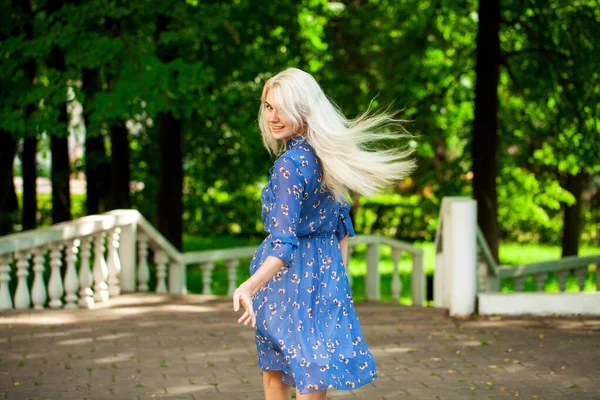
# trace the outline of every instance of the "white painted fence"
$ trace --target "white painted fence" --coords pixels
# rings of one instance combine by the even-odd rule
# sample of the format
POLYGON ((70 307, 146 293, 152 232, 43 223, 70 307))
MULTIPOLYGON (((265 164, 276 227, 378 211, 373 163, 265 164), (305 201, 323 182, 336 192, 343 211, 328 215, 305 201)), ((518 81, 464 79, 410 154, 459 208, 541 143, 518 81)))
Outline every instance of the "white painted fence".
MULTIPOLYGON (((236 287, 237 271, 241 260, 252 258, 256 246, 229 249, 181 253, 173 246, 136 210, 116 210, 100 215, 94 215, 36 230, 0 237, 0 309, 50 308, 92 308, 97 303, 105 302, 123 292, 148 291, 150 278, 149 253, 153 254, 153 262, 156 266, 156 292, 183 295, 187 294, 186 267, 200 266, 203 274, 203 294, 211 294, 212 275, 216 261, 224 261, 228 269, 228 295, 232 294, 236 287), (10 290, 11 268, 16 268, 17 285, 13 295, 10 290), (45 282, 44 273, 47 267, 51 268, 50 278, 45 282), (67 266, 63 277, 61 271, 64 259, 67 266), (33 272, 33 284, 29 287, 28 277, 33 272)), ((425 276, 422 250, 401 241, 373 235, 358 235, 349 239, 349 258, 357 244, 367 244, 367 256, 366 297, 368 301, 379 301, 381 297, 379 263, 381 246, 391 246, 394 269, 392 280, 392 297, 397 303, 402 289, 399 271, 399 264, 403 251, 412 255, 413 269, 411 279, 413 305, 423 305, 426 298, 425 276)))

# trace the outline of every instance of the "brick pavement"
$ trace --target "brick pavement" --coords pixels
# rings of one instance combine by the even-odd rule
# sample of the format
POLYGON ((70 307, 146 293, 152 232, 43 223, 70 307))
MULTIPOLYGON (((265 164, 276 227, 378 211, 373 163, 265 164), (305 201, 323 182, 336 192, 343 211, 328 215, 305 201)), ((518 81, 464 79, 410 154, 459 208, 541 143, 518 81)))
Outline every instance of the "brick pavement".
MULTIPOLYGON (((157 398, 217 400, 262 399, 261 377, 256 366, 256 357, 252 331, 237 324, 229 299, 211 296, 192 295, 180 298, 147 294, 123 295, 94 310, 74 310, 10 311, 0 313, 0 399, 136 399, 157 398)), ((517 397, 529 399, 600 399, 600 318, 560 318, 508 319, 497 318, 458 320, 449 319, 444 310, 405 307, 382 303, 356 305, 367 341, 376 358, 380 378, 372 384, 355 391, 329 391, 328 398, 369 399, 496 399, 517 397)))

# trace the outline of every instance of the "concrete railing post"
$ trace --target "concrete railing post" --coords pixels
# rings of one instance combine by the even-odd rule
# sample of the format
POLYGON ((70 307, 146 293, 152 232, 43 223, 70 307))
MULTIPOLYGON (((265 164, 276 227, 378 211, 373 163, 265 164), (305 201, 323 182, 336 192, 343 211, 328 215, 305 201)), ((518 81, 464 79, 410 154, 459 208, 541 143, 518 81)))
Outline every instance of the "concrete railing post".
POLYGON ((367 301, 378 302, 380 299, 380 272, 378 266, 380 257, 379 244, 368 244, 366 254, 367 267, 366 284, 366 297, 367 301))
POLYGON ((436 265, 434 282, 435 306, 449 308, 450 316, 463 316, 475 313, 477 264, 477 244, 476 240, 477 228, 477 204, 475 200, 462 197, 448 197, 443 199, 440 217, 441 230, 436 242, 436 265))
POLYGON ((136 292, 136 264, 137 242, 137 224, 130 224, 121 227, 119 246, 119 255, 121 266, 119 277, 121 292, 136 292))

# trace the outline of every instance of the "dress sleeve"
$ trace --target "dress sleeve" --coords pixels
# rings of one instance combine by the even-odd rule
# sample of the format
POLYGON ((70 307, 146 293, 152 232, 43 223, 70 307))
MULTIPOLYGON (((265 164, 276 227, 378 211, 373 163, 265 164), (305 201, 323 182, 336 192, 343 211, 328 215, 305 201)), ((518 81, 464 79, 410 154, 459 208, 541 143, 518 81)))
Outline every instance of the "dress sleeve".
POLYGON ((336 234, 338 241, 342 240, 345 236, 355 236, 355 233, 352 221, 349 213, 351 208, 350 204, 345 201, 342 201, 341 205, 338 218, 338 222, 336 230, 336 234))
POLYGON ((270 223, 272 240, 267 252, 267 256, 273 256, 283 261, 286 267, 293 265, 294 261, 294 257, 299 245, 297 234, 298 222, 302 205, 302 200, 305 192, 306 182, 301 170, 297 167, 291 158, 281 157, 275 162, 271 178, 273 194, 275 198, 270 223))

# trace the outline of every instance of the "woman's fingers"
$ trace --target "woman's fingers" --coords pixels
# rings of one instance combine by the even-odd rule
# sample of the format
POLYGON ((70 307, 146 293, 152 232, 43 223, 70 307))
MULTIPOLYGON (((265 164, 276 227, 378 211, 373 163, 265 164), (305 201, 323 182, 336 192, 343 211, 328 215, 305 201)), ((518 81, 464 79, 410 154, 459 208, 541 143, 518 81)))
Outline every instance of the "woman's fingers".
POLYGON ((245 311, 243 315, 238 319, 238 323, 240 323, 249 316, 249 312, 247 311, 245 311))
POLYGON ((238 323, 242 323, 247 326, 250 322, 252 327, 255 327, 256 323, 256 317, 254 314, 252 301, 251 297, 247 291, 238 289, 234 292, 233 299, 233 305, 234 311, 238 311, 240 307, 240 303, 244 307, 245 311, 242 316, 238 319, 238 323))

